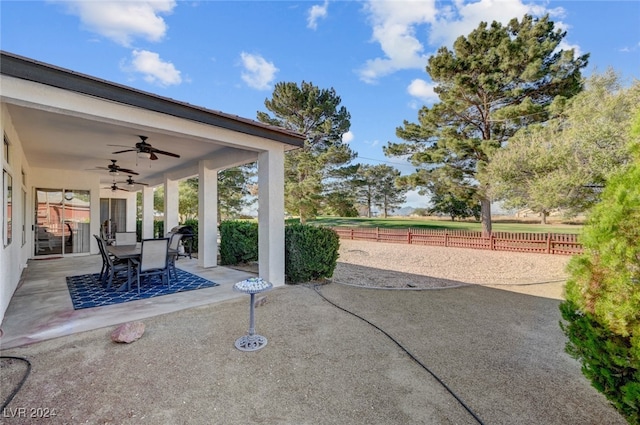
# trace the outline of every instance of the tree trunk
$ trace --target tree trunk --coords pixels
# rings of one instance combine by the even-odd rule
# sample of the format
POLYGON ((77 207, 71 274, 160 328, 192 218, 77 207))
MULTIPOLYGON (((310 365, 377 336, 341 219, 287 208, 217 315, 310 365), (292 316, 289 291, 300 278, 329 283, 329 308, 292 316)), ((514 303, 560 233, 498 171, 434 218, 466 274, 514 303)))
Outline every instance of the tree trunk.
POLYGON ((546 219, 548 215, 548 213, 547 212, 543 210, 541 213, 541 224, 547 224, 547 220, 546 219))
POLYGON ((486 198, 481 198, 481 215, 482 233, 483 237, 490 237, 492 232, 491 213, 491 204, 490 200, 486 198))

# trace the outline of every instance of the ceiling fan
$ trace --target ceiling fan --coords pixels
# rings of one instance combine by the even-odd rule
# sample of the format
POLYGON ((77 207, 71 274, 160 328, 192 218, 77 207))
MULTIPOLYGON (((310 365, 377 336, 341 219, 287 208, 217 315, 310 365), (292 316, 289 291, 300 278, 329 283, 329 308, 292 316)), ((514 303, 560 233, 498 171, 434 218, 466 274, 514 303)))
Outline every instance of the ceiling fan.
POLYGON ((112 159, 110 164, 106 167, 95 167, 95 169, 102 170, 106 170, 115 175, 117 175, 120 173, 138 175, 140 174, 132 170, 123 168, 115 164, 117 160, 112 159))
POLYGON ((143 135, 138 136, 141 140, 140 142, 136 143, 134 147, 125 146, 121 145, 108 145, 113 146, 130 147, 127 149, 114 152, 112 154, 118 154, 128 152, 137 152, 137 154, 145 155, 151 160, 157 160, 158 158, 157 154, 180 158, 180 155, 173 153, 161 150, 155 148, 150 144, 145 141, 149 138, 143 135))
POLYGON ((116 183, 125 184, 125 183, 129 186, 139 185, 148 186, 148 184, 146 183, 136 181, 130 176, 127 177, 129 178, 125 181, 116 182, 116 183))
POLYGON ((116 182, 115 182, 110 186, 103 188, 106 189, 110 189, 114 192, 119 190, 124 191, 130 192, 129 191, 129 190, 122 188, 118 187, 116 182))

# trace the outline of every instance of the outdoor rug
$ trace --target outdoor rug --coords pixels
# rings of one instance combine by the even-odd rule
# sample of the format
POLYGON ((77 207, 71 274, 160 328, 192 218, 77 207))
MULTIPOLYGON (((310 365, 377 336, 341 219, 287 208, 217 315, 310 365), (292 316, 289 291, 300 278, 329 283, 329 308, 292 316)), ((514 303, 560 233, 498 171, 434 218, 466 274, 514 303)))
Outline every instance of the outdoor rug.
POLYGON ((177 279, 172 278, 169 287, 162 285, 161 279, 157 277, 151 277, 141 280, 140 295, 137 291, 137 286, 134 281, 131 291, 116 291, 125 282, 127 278, 114 279, 111 290, 100 282, 99 273, 65 277, 72 301, 75 310, 115 304, 194 290, 217 286, 218 284, 177 268, 177 279))

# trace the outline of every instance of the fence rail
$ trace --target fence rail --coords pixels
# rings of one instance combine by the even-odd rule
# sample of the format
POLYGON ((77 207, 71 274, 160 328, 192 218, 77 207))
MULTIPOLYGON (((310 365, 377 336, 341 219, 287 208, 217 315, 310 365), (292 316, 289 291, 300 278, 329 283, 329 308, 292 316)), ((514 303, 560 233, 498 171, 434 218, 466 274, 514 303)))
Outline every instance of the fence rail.
POLYGON ((488 238, 478 231, 450 230, 415 229, 414 228, 400 229, 353 227, 331 227, 342 239, 363 240, 381 242, 466 248, 490 250, 571 255, 581 253, 582 247, 575 234, 544 233, 494 232, 488 238))

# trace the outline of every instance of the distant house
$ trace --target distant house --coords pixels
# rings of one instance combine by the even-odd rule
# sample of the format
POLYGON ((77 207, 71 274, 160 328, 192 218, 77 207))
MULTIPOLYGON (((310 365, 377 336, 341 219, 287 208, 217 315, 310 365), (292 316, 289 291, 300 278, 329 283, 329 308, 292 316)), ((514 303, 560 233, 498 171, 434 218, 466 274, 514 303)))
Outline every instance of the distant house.
POLYGON ((1 125, 4 142, 1 157, 3 170, 2 211, 0 215, 3 242, 0 257, 0 319, 2 319, 29 259, 98 254, 98 248, 92 234, 99 234, 104 221, 116 224, 118 230, 135 231, 136 211, 136 192, 142 192, 142 238, 153 238, 153 187, 163 185, 165 196, 165 230, 178 225, 178 181, 197 175, 199 179, 199 265, 203 267, 217 266, 217 174, 219 170, 256 161, 258 165, 259 239, 260 275, 278 286, 284 283, 284 153, 303 145, 304 135, 247 119, 199 107, 81 74, 6 52, 0 52, 0 77, 1 125), (155 149, 179 155, 153 154, 142 142, 148 143, 155 149), (147 185, 127 185, 129 174, 136 181, 147 185))

